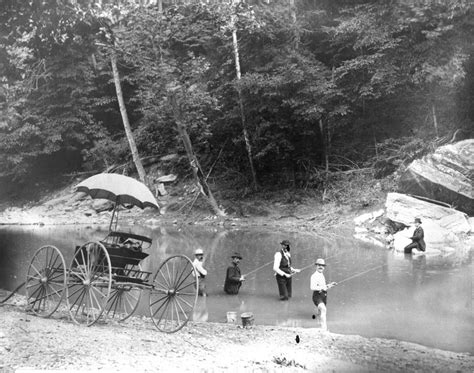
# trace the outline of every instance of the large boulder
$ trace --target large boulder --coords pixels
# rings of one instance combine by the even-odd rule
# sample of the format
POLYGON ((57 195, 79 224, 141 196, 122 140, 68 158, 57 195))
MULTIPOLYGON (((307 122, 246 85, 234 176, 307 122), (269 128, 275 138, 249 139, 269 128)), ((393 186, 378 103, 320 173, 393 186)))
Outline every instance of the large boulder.
POLYGON ((441 252, 465 245, 462 240, 471 230, 471 225, 468 216, 462 212, 425 201, 406 195, 398 193, 388 193, 386 201, 386 217, 393 221, 402 223, 409 227, 395 234, 393 245, 397 251, 401 251, 407 244, 412 241, 408 238, 412 235, 414 228, 412 223, 415 217, 419 217, 422 221, 422 225, 425 235, 425 241, 427 245, 427 252, 441 252))
POLYGON ((411 163, 406 171, 401 177, 399 183, 399 192, 419 196, 446 203, 470 215, 474 215, 474 190, 473 186, 474 178, 474 139, 469 139, 452 144, 440 147, 434 153, 424 157, 411 163))

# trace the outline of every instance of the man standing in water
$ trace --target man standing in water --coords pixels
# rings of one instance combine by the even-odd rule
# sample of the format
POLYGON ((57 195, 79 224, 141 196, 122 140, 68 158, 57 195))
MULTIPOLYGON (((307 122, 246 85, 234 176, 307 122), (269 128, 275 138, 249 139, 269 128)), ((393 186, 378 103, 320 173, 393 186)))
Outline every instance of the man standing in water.
MULTIPOLYGON (((321 327, 322 330, 327 331, 327 326, 326 315, 327 311, 326 307, 327 297, 327 290, 337 284, 334 282, 327 284, 323 272, 326 265, 324 259, 318 258, 315 263, 316 267, 316 270, 311 277, 310 282, 310 288, 313 292, 312 300, 314 304, 317 308, 317 313, 320 315, 321 327)), ((313 319, 315 319, 317 315, 313 315, 313 319)))
POLYGON ((274 254, 274 262, 273 269, 275 273, 277 284, 279 291, 280 300, 285 301, 292 297, 292 275, 301 271, 296 269, 291 266, 290 243, 287 239, 280 242, 282 248, 274 254))
POLYGON ((203 258, 204 254, 202 249, 196 249, 195 254, 195 258, 193 262, 193 265, 195 269, 199 279, 197 280, 199 281, 198 294, 201 296, 207 296, 206 290, 205 279, 206 274, 207 276, 207 271, 203 266, 203 258))
POLYGON ((411 254, 413 249, 415 249, 424 252, 426 249, 426 245, 424 241, 424 232, 422 227, 421 226, 421 219, 419 218, 415 218, 414 223, 416 227, 412 237, 409 238, 413 241, 403 249, 406 254, 411 254))
POLYGON ((236 252, 231 256, 232 260, 232 265, 227 268, 226 276, 225 281, 224 287, 224 291, 228 294, 234 295, 238 293, 243 281, 246 279, 241 275, 241 271, 238 265, 243 256, 236 252))

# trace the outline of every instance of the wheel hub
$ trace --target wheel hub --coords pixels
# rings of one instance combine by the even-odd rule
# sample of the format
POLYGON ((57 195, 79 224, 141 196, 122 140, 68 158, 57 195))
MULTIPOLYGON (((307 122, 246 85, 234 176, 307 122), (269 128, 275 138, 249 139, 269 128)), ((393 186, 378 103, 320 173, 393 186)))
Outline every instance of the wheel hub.
POLYGON ((42 277, 40 281, 40 282, 44 284, 45 283, 48 281, 47 277, 42 277))
POLYGON ((177 293, 176 292, 175 289, 171 289, 169 290, 168 291, 168 295, 173 296, 177 293))

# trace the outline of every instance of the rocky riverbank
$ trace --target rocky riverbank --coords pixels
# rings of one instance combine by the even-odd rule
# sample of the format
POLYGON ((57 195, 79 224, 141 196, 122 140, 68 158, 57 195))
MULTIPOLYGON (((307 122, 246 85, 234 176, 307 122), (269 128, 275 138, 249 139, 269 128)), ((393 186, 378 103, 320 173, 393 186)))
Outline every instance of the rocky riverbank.
POLYGON ((236 324, 200 323, 189 323, 179 332, 172 334, 159 333, 154 327, 150 319, 133 317, 122 324, 109 319, 103 323, 89 327, 74 324, 65 314, 55 313, 53 318, 45 319, 27 314, 24 309, 24 298, 16 296, 0 308, 0 371, 7 373, 41 371, 82 372, 245 372, 303 371, 325 372, 472 372, 474 368, 474 357, 467 354, 444 351, 425 347, 415 344, 393 340, 327 333, 322 332, 318 329, 289 328, 256 325, 250 328, 244 328, 236 324))

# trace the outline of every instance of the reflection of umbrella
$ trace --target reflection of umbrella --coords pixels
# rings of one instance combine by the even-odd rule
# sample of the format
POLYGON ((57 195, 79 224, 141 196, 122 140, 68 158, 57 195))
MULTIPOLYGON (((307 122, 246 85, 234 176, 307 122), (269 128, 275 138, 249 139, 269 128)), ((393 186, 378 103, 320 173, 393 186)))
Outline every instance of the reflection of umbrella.
POLYGON ((75 187, 77 192, 83 192, 89 195, 94 199, 107 199, 115 203, 115 205, 110 225, 110 230, 115 216, 115 226, 117 225, 118 217, 118 209, 120 205, 131 205, 136 206, 142 209, 149 207, 159 208, 158 204, 154 196, 147 186, 133 178, 118 174, 102 173, 90 177, 83 181, 75 187))

